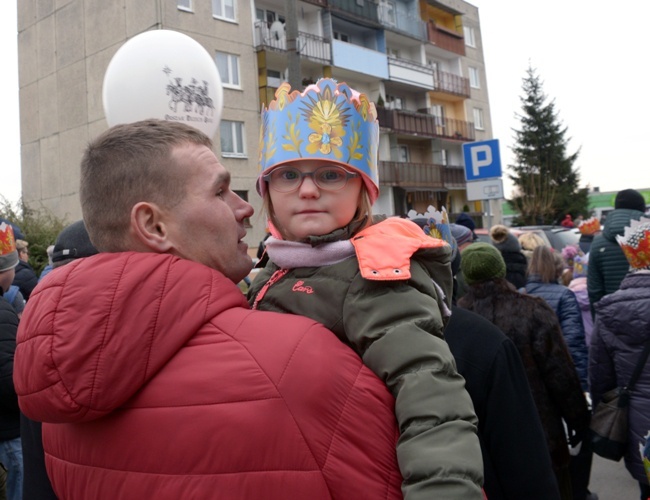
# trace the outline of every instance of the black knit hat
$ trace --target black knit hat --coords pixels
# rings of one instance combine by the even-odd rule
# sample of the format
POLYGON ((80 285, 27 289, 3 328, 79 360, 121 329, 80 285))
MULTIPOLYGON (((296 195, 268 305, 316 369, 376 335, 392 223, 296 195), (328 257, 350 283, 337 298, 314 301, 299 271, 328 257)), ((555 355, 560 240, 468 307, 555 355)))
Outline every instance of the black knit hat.
POLYGON ((633 189, 624 189, 616 194, 614 209, 628 209, 637 210, 645 213, 646 209, 646 205, 644 197, 637 191, 633 189))
POLYGON ((467 284, 481 283, 496 278, 504 278, 506 275, 506 266, 500 251, 495 248, 492 244, 479 242, 467 247, 461 254, 461 271, 467 284))
POLYGON ((57 262, 68 259, 75 259, 92 256, 99 252, 92 244, 82 219, 64 228, 59 234, 56 240, 52 257, 52 262, 57 262))

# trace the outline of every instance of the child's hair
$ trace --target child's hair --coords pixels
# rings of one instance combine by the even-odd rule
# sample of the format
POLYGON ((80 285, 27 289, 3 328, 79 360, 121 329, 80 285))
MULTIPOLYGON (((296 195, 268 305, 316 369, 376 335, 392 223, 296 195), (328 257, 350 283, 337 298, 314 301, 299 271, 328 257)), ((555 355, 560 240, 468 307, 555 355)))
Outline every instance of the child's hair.
MULTIPOLYGON (((360 224, 356 232, 358 232, 372 224, 372 204, 365 185, 362 183, 357 206, 357 210, 353 218, 349 223, 360 223, 360 224)), ((275 228, 279 231, 283 238, 287 238, 282 226, 279 222, 276 217, 270 197, 269 190, 265 190, 263 197, 263 211, 267 213, 269 219, 275 228)))
POLYGON ((533 250, 532 256, 529 264, 528 271, 528 275, 538 275, 540 279, 543 283, 556 283, 563 270, 564 266, 561 256, 557 260, 551 249, 543 245, 540 245, 533 250))
POLYGON ((545 243, 541 236, 536 233, 532 231, 528 231, 521 234, 518 239, 523 250, 527 250, 532 251, 537 247, 541 245, 543 246, 545 243))

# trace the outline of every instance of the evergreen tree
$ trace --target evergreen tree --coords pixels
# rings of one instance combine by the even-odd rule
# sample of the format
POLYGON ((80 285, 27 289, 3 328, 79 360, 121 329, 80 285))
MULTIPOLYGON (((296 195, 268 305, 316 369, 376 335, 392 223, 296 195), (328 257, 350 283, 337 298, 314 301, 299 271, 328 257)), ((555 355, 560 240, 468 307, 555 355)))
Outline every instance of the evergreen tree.
POLYGON ((568 140, 565 136, 568 128, 563 127, 556 113, 554 101, 547 103, 547 96, 543 93, 542 84, 534 69, 529 66, 527 76, 523 79, 522 114, 517 116, 521 122, 521 128, 514 131, 516 142, 512 149, 515 156, 515 165, 509 165, 514 174, 508 174, 519 192, 508 202, 519 215, 513 222, 518 225, 545 224, 558 224, 567 213, 575 216, 588 213, 588 188, 578 188, 579 175, 573 166, 579 155, 579 150, 572 154, 567 154, 568 140))

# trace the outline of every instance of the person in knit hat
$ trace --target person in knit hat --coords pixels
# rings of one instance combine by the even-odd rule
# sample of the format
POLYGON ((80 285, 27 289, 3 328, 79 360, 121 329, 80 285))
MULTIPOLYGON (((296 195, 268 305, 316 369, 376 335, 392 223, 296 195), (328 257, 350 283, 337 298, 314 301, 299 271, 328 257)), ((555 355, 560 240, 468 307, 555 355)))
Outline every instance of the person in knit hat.
POLYGON ((501 253, 506 265, 506 279, 517 289, 525 286, 526 280, 527 259, 521 251, 521 247, 519 241, 510 231, 506 226, 498 224, 493 226, 490 230, 490 236, 492 243, 501 253))
POLYGON ((16 346, 16 338, 19 320, 18 316, 13 306, 5 299, 4 295, 9 289, 13 281, 16 267, 19 261, 14 234, 12 226, 4 222, 0 222, 0 392, 2 396, 2 403, 0 407, 0 461, 7 470, 7 498, 12 499, 22 498, 23 473, 23 460, 20 436, 20 415, 17 397, 13 382, 13 363, 16 346))
POLYGON ((623 235, 625 228, 634 220, 638 220, 644 215, 646 208, 646 203, 642 194, 633 189, 626 189, 617 193, 614 204, 615 209, 608 214, 601 234, 594 237, 590 250, 590 262, 587 281, 589 297, 593 316, 594 306, 601 298, 618 290, 621 283, 628 271, 629 265, 623 252, 616 240, 617 236, 623 235))
POLYGON ((572 487, 569 469, 569 455, 567 439, 563 425, 563 419, 570 429, 571 443, 576 445, 587 433, 590 415, 581 385, 555 315, 552 310, 542 299, 517 292, 505 279, 506 267, 500 252, 493 245, 485 243, 474 243, 462 253, 461 268, 469 287, 468 293, 457 304, 484 317, 501 329, 516 345, 524 365, 538 413, 544 429, 556 479, 562 499, 572 499, 572 487))
MULTIPOLYGON (((589 379, 594 408, 599 403, 604 393, 627 383, 631 378, 646 343, 650 342, 650 261, 650 218, 643 217, 638 221, 632 220, 617 239, 630 269, 622 281, 619 290, 602 298, 595 306, 596 313, 589 362, 589 379)), ((639 453, 639 445, 645 442, 650 425, 650 363, 646 362, 630 394, 628 416, 628 447, 624 459, 628 472, 638 482, 642 498, 650 498, 650 484, 639 453)), ((590 265, 595 255, 590 251, 590 265)))
MULTIPOLYGON (((480 498, 483 471, 474 410, 442 331, 449 320, 452 294, 451 245, 442 239, 430 237, 412 220, 372 215, 372 205, 379 196, 378 162, 379 128, 375 106, 366 95, 326 77, 302 91, 292 91, 288 83, 281 84, 268 107, 262 110, 260 173, 256 186, 266 208, 271 236, 265 241, 269 262, 257 275, 247 295, 253 309, 305 315, 330 327, 342 342, 352 347, 366 365, 384 382, 396 401, 395 411, 400 433, 396 452, 403 478, 402 491, 407 498, 480 498)), ((447 214, 431 209, 432 225, 444 221, 448 230, 447 214)))

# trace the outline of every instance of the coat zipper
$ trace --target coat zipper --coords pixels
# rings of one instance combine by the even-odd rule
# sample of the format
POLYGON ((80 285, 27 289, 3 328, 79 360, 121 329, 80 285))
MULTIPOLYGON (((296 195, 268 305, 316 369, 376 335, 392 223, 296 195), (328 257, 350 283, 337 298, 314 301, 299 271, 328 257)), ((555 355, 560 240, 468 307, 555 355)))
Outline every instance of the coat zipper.
POLYGON ((280 269, 275 271, 268 281, 266 283, 260 290, 256 296, 255 300, 252 306, 252 309, 257 309, 258 304, 263 298, 268 288, 281 279, 285 275, 288 273, 289 269, 280 269))

